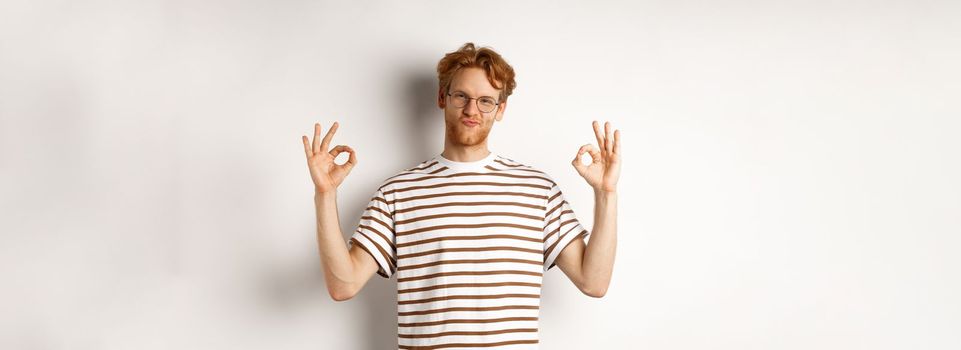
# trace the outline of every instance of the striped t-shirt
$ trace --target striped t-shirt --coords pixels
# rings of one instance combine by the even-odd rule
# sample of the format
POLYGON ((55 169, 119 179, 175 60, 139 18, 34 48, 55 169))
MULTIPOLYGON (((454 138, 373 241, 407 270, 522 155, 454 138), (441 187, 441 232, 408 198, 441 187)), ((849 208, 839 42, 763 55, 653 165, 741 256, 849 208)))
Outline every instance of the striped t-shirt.
POLYGON ((543 273, 552 267, 561 251, 574 239, 587 237, 590 233, 582 227, 556 183, 545 173, 491 152, 485 159, 472 162, 455 162, 438 155, 385 180, 375 192, 350 240, 350 245, 357 244, 371 255, 379 266, 378 275, 388 278, 396 273, 398 284, 398 349, 468 349, 473 348, 538 349, 538 317, 543 273))

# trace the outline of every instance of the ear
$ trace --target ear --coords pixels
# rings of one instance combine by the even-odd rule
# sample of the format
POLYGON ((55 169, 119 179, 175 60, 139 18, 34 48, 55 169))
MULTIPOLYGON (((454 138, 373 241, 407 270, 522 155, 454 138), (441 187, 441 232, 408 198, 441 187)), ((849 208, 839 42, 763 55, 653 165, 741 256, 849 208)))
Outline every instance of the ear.
POLYGON ((446 94, 443 88, 439 88, 438 91, 438 98, 437 102, 440 109, 444 109, 446 106, 446 94))
POLYGON ((504 113, 507 107, 507 101, 505 100, 499 104, 495 117, 496 121, 501 121, 503 117, 503 113, 504 113))

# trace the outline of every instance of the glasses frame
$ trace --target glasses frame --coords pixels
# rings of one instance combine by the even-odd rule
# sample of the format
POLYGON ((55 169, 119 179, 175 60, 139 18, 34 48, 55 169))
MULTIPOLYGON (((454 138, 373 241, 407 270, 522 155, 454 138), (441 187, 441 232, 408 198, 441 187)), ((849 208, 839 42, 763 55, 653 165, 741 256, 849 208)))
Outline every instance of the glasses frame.
POLYGON ((458 107, 452 103, 452 93, 449 89, 446 94, 449 98, 448 102, 458 108, 465 108, 473 100, 476 106, 480 112, 485 113, 492 113, 498 110, 501 101, 490 96, 471 97, 462 91, 454 91, 459 92, 464 94, 468 99, 466 103, 462 106, 458 107), (485 97, 492 98, 495 102, 495 106, 493 110, 484 112, 481 108, 479 104, 479 99, 483 98, 485 97))

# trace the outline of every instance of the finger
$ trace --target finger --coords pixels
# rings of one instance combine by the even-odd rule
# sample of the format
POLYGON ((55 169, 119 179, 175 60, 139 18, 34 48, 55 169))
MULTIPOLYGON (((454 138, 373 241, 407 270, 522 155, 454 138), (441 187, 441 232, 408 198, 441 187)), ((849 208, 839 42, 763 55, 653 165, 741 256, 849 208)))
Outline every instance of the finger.
POLYGON ((583 154, 589 151, 589 148, 593 145, 585 144, 579 148, 577 153, 572 161, 572 165, 580 172, 586 167, 581 161, 583 154))
POLYGON ((321 127, 319 123, 315 123, 315 127, 314 132, 312 143, 312 152, 315 154, 320 152, 320 139, 321 127))
POLYGON ((344 164, 334 164, 344 169, 348 172, 357 164, 357 160, 355 152, 350 146, 340 145, 334 148, 338 150, 337 154, 346 152, 350 155, 347 160, 344 164))
POLYGON ((588 153, 591 158, 591 163, 597 163, 601 161, 601 154, 599 150, 592 144, 586 144, 582 146, 578 153, 578 161, 580 158, 582 153, 588 153))
POLYGON ((614 133, 614 138, 613 151, 614 153, 619 155, 620 153, 620 134, 619 130, 615 130, 614 133))
POLYGON ((349 169, 356 165, 357 163, 357 159, 355 153, 356 153, 352 148, 348 147, 349 156, 347 164, 349 169))
POLYGON ((329 152, 332 156, 337 157, 341 153, 347 152, 349 155, 347 162, 341 165, 349 164, 350 165, 356 164, 356 160, 355 151, 350 147, 346 145, 338 145, 329 152))
POLYGON ((308 138, 305 134, 304 136, 303 134, 302 139, 305 151, 305 153, 308 158, 312 157, 313 153, 310 144, 309 146, 308 138))
POLYGON ((591 149, 588 151, 591 157, 592 163, 599 163, 603 160, 601 151, 592 146, 591 149))
POLYGON ((584 144, 586 145, 582 145, 578 150, 575 156, 575 160, 580 160, 583 154, 589 150, 588 148, 592 145, 588 144, 584 144))
POLYGON ((603 147, 603 148, 605 152, 612 152, 613 150, 613 138, 611 134, 611 127, 610 122, 605 122, 605 143, 603 147))
POLYGON ((334 159, 341 153, 347 152, 349 155, 348 160, 344 164, 340 164, 334 163, 336 165, 342 166, 346 166, 348 169, 353 167, 357 163, 357 159, 354 151, 351 147, 344 145, 338 145, 328 152, 334 159))
POLYGON ((337 145, 328 152, 332 157, 336 158, 340 153, 347 152, 349 151, 349 147, 345 145, 337 145))
POLYGON ((592 123, 593 127, 598 144, 598 147, 603 147, 604 143, 604 138, 601 133, 600 124, 596 120, 592 123))
POLYGON ((334 134, 338 128, 339 124, 338 122, 334 122, 333 124, 325 136, 321 145, 321 150, 324 151, 328 149, 330 142, 332 139, 334 134))

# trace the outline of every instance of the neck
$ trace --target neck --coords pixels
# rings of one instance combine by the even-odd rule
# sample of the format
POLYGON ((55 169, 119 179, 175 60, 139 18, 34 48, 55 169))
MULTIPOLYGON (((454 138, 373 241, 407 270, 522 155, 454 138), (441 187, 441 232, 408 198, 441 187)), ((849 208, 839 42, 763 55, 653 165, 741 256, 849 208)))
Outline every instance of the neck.
POLYGON ((488 150, 486 141, 480 144, 471 146, 457 145, 451 144, 449 141, 445 143, 445 148, 441 155, 450 160, 460 162, 470 162, 483 159, 492 153, 488 150))

